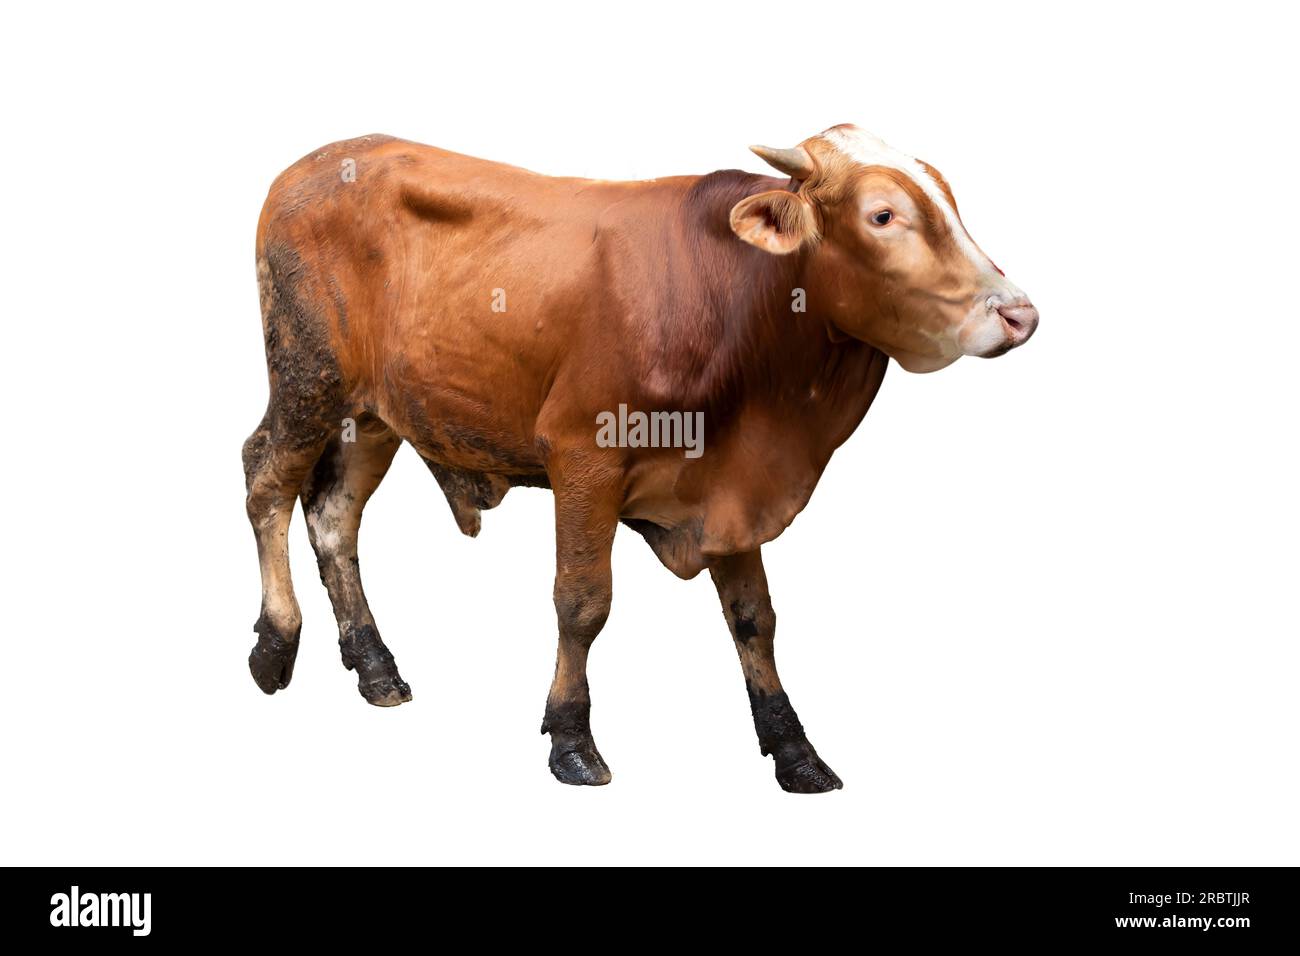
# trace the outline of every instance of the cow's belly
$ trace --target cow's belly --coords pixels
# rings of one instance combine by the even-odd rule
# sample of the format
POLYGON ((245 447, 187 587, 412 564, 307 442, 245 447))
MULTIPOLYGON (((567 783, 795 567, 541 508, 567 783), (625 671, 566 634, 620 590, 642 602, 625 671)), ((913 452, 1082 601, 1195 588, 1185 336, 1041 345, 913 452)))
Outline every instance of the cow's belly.
POLYGON ((537 474, 545 470, 536 446, 534 431, 542 385, 532 362, 516 348, 507 348, 489 338, 450 334, 423 338, 388 358, 381 378, 380 416, 427 460, 466 471, 513 475, 537 474))
POLYGON ((393 426, 398 435, 409 442, 425 460, 467 471, 488 474, 513 475, 541 474, 545 467, 529 437, 517 431, 505 429, 498 420, 456 403, 430 402, 409 408, 393 426))

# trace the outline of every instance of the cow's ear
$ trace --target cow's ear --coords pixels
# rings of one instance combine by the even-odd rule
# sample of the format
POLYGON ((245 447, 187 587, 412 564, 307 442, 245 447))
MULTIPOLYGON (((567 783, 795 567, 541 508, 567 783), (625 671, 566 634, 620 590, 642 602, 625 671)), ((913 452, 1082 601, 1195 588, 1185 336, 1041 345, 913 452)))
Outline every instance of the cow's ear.
POLYGON ((730 226, 739 238, 772 254, 783 255, 791 253, 817 238, 817 228, 813 210, 801 196, 784 190, 775 190, 748 197, 734 206, 730 214, 730 226))

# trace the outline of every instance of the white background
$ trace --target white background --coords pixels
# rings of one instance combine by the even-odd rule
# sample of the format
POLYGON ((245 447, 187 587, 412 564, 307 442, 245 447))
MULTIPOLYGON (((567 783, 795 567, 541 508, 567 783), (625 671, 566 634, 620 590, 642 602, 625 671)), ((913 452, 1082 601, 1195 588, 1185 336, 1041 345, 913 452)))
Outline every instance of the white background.
POLYGON ((5 489, 5 689, 0 694, 0 858, 7 863, 490 863, 1297 864, 1297 345, 1293 30, 1265 5, 872 4, 394 5, 366 2, 186 11, 173 4, 9 10, 3 45, 5 489), (630 179, 734 167, 762 171, 746 144, 789 145, 838 122, 854 122, 938 166, 950 179, 972 235, 1041 308, 1042 327, 1023 350, 920 377, 892 368, 869 418, 831 463, 808 509, 765 554, 779 620, 778 661, 811 738, 846 787, 821 798, 783 794, 757 749, 739 669, 708 575, 680 583, 625 529, 615 544, 615 608, 590 662, 596 738, 615 775, 606 789, 566 788, 551 779, 539 725, 554 658, 552 497, 518 488, 465 539, 419 458, 405 448, 367 511, 360 550, 370 603, 416 699, 396 710, 367 707, 338 658, 336 630, 299 514, 291 551, 305 623, 292 687, 264 698, 246 671, 260 591, 253 538, 244 513, 240 445, 261 418, 267 390, 252 258, 255 221, 271 179, 300 156, 332 140, 381 131, 551 173, 630 179))

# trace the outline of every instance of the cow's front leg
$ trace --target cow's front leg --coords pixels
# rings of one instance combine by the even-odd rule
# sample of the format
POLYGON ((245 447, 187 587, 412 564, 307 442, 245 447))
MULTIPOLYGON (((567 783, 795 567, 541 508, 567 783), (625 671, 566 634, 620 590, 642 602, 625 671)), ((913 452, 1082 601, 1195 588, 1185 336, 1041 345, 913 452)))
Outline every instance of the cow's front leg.
POLYGON ((603 785, 610 781, 612 775, 597 749, 590 728, 590 697, 585 668, 590 648, 608 617, 612 594, 610 555, 617 519, 619 486, 612 482, 598 483, 586 468, 574 468, 582 477, 581 483, 573 483, 565 473, 552 473, 556 510, 557 570, 554 591, 559 633, 556 671, 547 701, 541 733, 551 735, 550 770, 559 781, 575 785, 603 785))
POLYGON ((762 754, 774 756, 777 781, 785 791, 800 793, 819 793, 842 788, 841 780, 819 757, 805 735, 804 730, 778 676, 774 659, 775 615, 771 604, 760 549, 750 552, 713 559, 710 569, 742 666, 754 721, 762 754))

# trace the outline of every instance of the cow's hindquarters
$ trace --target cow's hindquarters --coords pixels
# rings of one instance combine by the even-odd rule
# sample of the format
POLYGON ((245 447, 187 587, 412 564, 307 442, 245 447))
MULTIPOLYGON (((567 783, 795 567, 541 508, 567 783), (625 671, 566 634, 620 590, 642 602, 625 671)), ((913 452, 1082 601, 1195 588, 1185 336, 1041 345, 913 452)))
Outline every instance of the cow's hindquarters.
POLYGON ((257 686, 269 695, 290 684, 302 622, 290 574, 287 534, 300 493, 321 572, 340 623, 340 642, 345 665, 357 671, 362 695, 373 704, 394 704, 410 698, 409 688, 400 680, 390 654, 379 639, 362 592, 355 561, 356 535, 362 508, 387 469, 400 441, 385 425, 355 408, 336 353, 326 311, 313 291, 319 284, 311 265, 288 243, 267 241, 257 263, 271 397, 264 418, 243 449, 248 514, 256 536, 262 579, 262 607, 256 626, 258 640, 249 657, 249 667, 257 686))

